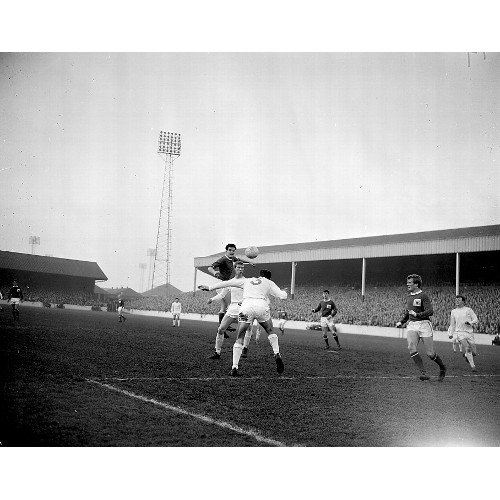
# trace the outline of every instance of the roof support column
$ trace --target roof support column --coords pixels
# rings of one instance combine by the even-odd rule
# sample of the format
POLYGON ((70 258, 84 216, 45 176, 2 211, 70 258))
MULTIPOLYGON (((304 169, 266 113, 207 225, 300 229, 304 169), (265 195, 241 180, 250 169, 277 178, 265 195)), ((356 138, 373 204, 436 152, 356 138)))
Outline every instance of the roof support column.
POLYGON ((457 252, 456 255, 456 280, 455 295, 458 295, 460 292, 460 253, 457 252))
POLYGON ((291 280, 290 291, 290 295, 293 300, 294 297, 295 287, 295 283, 296 269, 297 263, 294 261, 292 261, 291 266, 291 280))
POLYGON ((365 290, 366 270, 366 259, 367 258, 363 257, 362 262, 362 281, 361 288, 362 300, 364 303, 365 297, 365 290))
POLYGON ((194 277, 193 292, 193 296, 195 295, 196 289, 197 270, 196 266, 194 269, 194 277))

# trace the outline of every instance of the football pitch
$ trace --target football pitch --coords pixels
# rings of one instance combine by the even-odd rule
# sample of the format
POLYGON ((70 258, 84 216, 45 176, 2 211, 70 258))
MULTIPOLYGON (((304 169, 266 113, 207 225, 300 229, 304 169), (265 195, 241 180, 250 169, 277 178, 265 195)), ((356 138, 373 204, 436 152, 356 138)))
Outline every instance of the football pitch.
POLYGON ((182 320, 180 328, 173 328, 170 319, 128 315, 126 323, 119 323, 116 313, 30 308, 21 306, 21 321, 14 322, 8 309, 0 313, 0 364, 2 375, 2 416, 0 441, 3 446, 222 447, 363 447, 470 446, 495 447, 500 445, 500 348, 480 345, 476 362, 479 371, 473 374, 462 355, 452 352, 451 343, 436 342, 435 346, 449 370, 443 383, 437 381, 438 367, 422 354, 432 380, 422 383, 407 351, 406 340, 358 335, 340 335, 342 350, 325 348, 320 331, 286 330, 284 337, 276 328, 286 372, 278 375, 267 336, 262 334, 259 342, 251 341, 248 358, 240 360, 240 378, 230 377, 234 331, 224 343, 220 360, 208 359, 213 352, 216 323, 182 320))

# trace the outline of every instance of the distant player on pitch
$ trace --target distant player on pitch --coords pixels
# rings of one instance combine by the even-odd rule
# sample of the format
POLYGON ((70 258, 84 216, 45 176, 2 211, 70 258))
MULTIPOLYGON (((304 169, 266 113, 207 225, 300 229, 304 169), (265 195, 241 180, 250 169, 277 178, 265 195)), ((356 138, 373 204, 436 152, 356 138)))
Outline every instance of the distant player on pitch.
POLYGON ((126 320, 126 318, 123 313, 125 304, 123 298, 120 297, 118 304, 117 310, 119 315, 119 322, 125 322, 126 320))
POLYGON ((337 349, 341 351, 341 348, 336 328, 334 324, 333 319, 338 311, 334 301, 330 298, 330 294, 329 290, 323 290, 322 294, 323 300, 321 300, 316 308, 311 310, 314 313, 321 311, 321 318, 320 322, 323 333, 323 338, 326 345, 325 349, 330 349, 328 338, 328 331, 331 331, 333 337, 337 344, 337 349))
POLYGON ((19 320, 19 311, 18 306, 23 300, 23 293, 16 280, 14 280, 12 286, 9 291, 7 299, 7 303, 12 302, 12 314, 15 320, 19 320))
POLYGON ((173 319, 172 321, 173 327, 180 326, 180 316, 182 311, 182 307, 179 298, 175 298, 174 302, 171 304, 171 308, 170 313, 171 311, 173 319))
POLYGON ((465 351, 464 356, 470 365, 473 372, 475 372, 476 368, 473 357, 477 355, 477 350, 472 326, 478 324, 478 318, 473 310, 465 305, 466 300, 463 295, 456 295, 456 308, 451 311, 450 326, 448 330, 449 338, 453 338, 455 334, 465 351))
POLYGON ((285 332, 285 324, 288 320, 288 316, 286 311, 281 307, 280 307, 277 314, 279 322, 278 326, 283 336, 285 332))

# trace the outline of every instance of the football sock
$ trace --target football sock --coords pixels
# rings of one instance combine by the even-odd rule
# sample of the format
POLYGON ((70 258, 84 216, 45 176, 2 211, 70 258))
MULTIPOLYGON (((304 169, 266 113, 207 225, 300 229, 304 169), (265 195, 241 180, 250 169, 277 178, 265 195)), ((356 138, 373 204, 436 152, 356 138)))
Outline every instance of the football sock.
POLYGON ((442 370, 446 367, 445 366, 440 357, 435 353, 433 357, 429 358, 438 364, 441 370, 442 370))
POLYGON ((472 368, 475 368, 475 364, 474 364, 472 352, 466 352, 465 355, 469 363, 472 368))
POLYGON ((224 332, 218 332, 216 335, 215 347, 215 351, 219 354, 221 353, 221 349, 223 344, 224 338, 224 332))
POLYGON ((340 346, 339 340, 337 334, 333 334, 333 336, 338 346, 339 348, 340 346))
POLYGON ((233 345, 233 363, 232 368, 238 368, 239 362, 239 361, 241 357, 243 346, 241 343, 237 342, 233 345))
POLYGON ((271 346, 273 350, 274 355, 275 354, 279 353, 279 343, 277 334, 273 333, 269 335, 268 334, 268 339, 271 346))
POLYGON ((323 338, 325 342, 327 347, 329 347, 329 343, 328 338, 324 336, 323 338))
POLYGON ((224 312, 220 312, 219 315, 219 324, 221 323, 223 318, 225 314, 224 312))
POLYGON ((249 348, 248 347, 253 333, 251 329, 248 329, 245 334, 245 336, 243 342, 243 347, 249 348))
POLYGON ((416 353, 411 353, 410 356, 417 366, 422 373, 425 373, 425 371, 422 358, 420 356, 419 352, 414 352, 416 353))

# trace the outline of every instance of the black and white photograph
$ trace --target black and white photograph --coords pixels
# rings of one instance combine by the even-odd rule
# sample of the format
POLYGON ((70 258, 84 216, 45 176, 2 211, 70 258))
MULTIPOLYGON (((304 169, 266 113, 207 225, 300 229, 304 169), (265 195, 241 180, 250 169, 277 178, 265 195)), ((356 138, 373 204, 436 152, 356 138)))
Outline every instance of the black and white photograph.
MULTIPOLYGON (((250 477, 257 473, 275 498, 276 483, 287 483, 287 460, 297 475, 299 460, 318 481, 340 482, 345 470, 386 459, 402 461, 400 494, 410 487, 412 464, 425 475, 424 463, 434 463, 443 482, 467 475, 454 468, 455 455, 490 475, 496 463, 486 451, 500 447, 500 77, 500 52, 473 40, 451 46, 390 43, 379 47, 365 39, 362 45, 277 43, 275 37, 265 44, 214 43, 208 36, 183 49, 183 40, 171 44, 98 43, 12 43, 0 53, 0 344, 1 393, 0 452, 2 460, 52 450, 58 464, 64 450, 80 464, 88 450, 100 465, 98 477, 110 461, 141 462, 154 457, 150 473, 162 477, 157 462, 167 456, 174 467, 198 454, 195 470, 182 472, 183 481, 197 483, 196 471, 202 468, 207 498, 228 494, 254 498, 250 477)), ((87 34, 103 29, 98 14, 87 34)), ((151 9, 152 31, 163 25, 151 9)), ((163 30, 175 23, 165 10, 163 30)), ((327 24, 320 10, 315 17, 323 30, 327 24)), ((233 22, 226 33, 235 35, 239 25, 233 22)), ((61 30, 69 36, 70 27, 61 20, 61 30)), ((357 480, 355 471, 343 488, 357 480)), ((137 496, 152 498, 138 487, 137 496)))

